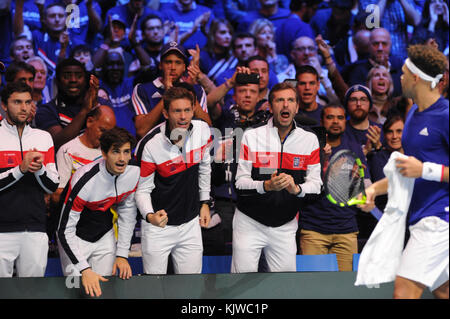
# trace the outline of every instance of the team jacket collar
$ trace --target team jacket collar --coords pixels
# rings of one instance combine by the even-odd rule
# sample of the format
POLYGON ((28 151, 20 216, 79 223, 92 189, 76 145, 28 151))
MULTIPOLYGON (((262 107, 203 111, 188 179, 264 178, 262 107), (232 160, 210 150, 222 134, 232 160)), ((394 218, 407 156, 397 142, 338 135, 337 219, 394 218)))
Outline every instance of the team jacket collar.
POLYGON ((99 167, 101 174, 112 181, 115 179, 120 177, 121 175, 125 174, 125 172, 120 175, 114 175, 109 172, 106 167, 106 162, 104 158, 100 158, 102 159, 97 160, 99 164, 99 167))
MULTIPOLYGON (((273 115, 267 122, 267 126, 270 128, 274 128, 275 127, 273 123, 273 115)), ((294 118, 293 123, 293 124, 291 128, 290 133, 293 129, 294 130, 298 127, 294 118)))
MULTIPOLYGON (((170 138, 171 132, 170 130, 168 121, 167 120, 162 124, 161 128, 161 132, 164 132, 164 134, 167 139, 167 141, 171 143, 172 144, 174 144, 170 138)), ((189 137, 192 133, 193 127, 192 121, 188 129, 188 135, 189 137)))
MULTIPOLYGON (((0 126, 7 128, 5 129, 12 133, 17 134, 18 132, 16 125, 12 125, 8 122, 6 118, 5 118, 0 122, 0 126)), ((22 136, 25 136, 30 131, 31 127, 27 124, 26 124, 22 133, 22 136)))

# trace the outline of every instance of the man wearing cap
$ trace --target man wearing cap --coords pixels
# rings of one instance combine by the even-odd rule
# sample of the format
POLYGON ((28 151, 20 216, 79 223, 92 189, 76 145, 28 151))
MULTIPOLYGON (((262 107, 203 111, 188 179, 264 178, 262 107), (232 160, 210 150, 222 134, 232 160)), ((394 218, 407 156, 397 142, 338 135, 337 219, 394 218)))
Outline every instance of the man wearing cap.
MULTIPOLYGON (((157 78, 152 82, 148 83, 137 84, 134 88, 132 96, 133 107, 136 113, 135 123, 137 135, 141 137, 157 124, 163 121, 162 113, 163 105, 161 101, 164 93, 167 89, 173 87, 174 83, 183 82, 183 78, 188 64, 188 54, 184 48, 177 43, 172 41, 164 45, 161 51, 161 61, 159 66, 162 76, 157 78)), ((205 91, 199 84, 193 85, 196 95, 196 99, 200 106, 201 110, 194 108, 194 112, 197 117, 200 111, 207 112, 207 100, 205 91)))
POLYGON ((131 49, 130 44, 126 36, 126 23, 122 16, 116 13, 108 17, 108 22, 105 27, 103 32, 104 38, 103 42, 96 51, 92 57, 92 62, 96 68, 102 68, 106 60, 108 53, 114 51, 119 53, 126 58, 127 63, 125 69, 128 70, 128 65, 132 58, 130 53, 131 49))
MULTIPOLYGON (((127 3, 122 5, 118 5, 113 7, 107 11, 104 26, 107 27, 108 23, 108 17, 116 17, 124 23, 125 27, 125 34, 127 35, 129 32, 134 20, 137 14, 137 25, 141 25, 147 15, 154 14, 163 18, 165 17, 160 13, 162 12, 155 11, 151 9, 145 5, 145 1, 139 0, 131 0, 127 3)), ((143 38, 140 30, 137 30, 137 37, 139 40, 143 38)))
POLYGON ((362 85, 357 84, 349 88, 346 93, 344 99, 344 105, 347 109, 349 116, 346 133, 350 139, 352 139, 358 144, 362 146, 365 154, 373 149, 380 149, 382 138, 381 125, 369 119, 369 111, 372 107, 373 102, 372 100, 372 96, 369 89, 362 85))
MULTIPOLYGON (((344 100, 344 106, 346 107, 349 118, 346 124, 346 129, 343 135, 344 138, 361 147, 362 147, 364 155, 373 150, 378 150, 381 148, 383 139, 381 125, 369 119, 369 111, 372 106, 372 97, 370 91, 367 87, 360 85, 354 85, 347 90, 344 100)), ((368 239, 376 224, 376 220, 371 214, 360 214, 362 213, 356 215, 359 229, 359 238, 364 240, 368 239)))
MULTIPOLYGON (((414 104, 407 114, 402 137, 402 144, 406 158, 399 157, 395 161, 395 171, 404 177, 415 178, 410 202, 407 214, 407 223, 411 235, 405 248, 399 258, 399 266, 391 271, 392 279, 395 275, 394 298, 420 298, 424 289, 428 287, 436 298, 449 298, 449 142, 449 102, 441 96, 438 85, 445 71, 447 60, 443 54, 430 46, 416 45, 408 48, 408 58, 402 68, 402 89, 404 97, 413 99, 414 104)), ((367 201, 361 208, 367 212, 374 207, 376 196, 386 194, 392 180, 385 178, 366 189, 367 201)), ((400 238, 399 248, 403 248, 403 240, 400 238)))

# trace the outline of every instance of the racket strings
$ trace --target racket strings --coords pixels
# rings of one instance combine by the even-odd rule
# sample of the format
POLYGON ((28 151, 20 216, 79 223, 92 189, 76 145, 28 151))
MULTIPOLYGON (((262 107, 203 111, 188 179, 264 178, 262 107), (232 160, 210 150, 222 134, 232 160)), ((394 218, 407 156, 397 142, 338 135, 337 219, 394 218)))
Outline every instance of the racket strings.
POLYGON ((360 193, 361 187, 361 179, 358 172, 358 166, 355 162, 353 158, 346 156, 336 158, 332 163, 330 163, 328 168, 329 172, 327 184, 328 191, 331 196, 336 200, 340 202, 346 202, 360 193))

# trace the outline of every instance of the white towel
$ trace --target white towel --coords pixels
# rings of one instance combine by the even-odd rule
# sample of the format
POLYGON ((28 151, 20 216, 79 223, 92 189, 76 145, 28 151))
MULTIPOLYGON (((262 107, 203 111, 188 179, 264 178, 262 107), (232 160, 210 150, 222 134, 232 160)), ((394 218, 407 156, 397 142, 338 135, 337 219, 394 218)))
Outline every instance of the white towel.
POLYGON ((395 280, 397 270, 400 262, 403 249, 407 214, 409 207, 415 179, 404 177, 399 173, 395 166, 395 159, 399 157, 408 157, 398 152, 393 152, 388 162, 383 170, 385 175, 388 179, 388 201, 383 215, 377 224, 361 253, 359 261, 357 277, 355 285, 363 285, 372 286, 395 280))

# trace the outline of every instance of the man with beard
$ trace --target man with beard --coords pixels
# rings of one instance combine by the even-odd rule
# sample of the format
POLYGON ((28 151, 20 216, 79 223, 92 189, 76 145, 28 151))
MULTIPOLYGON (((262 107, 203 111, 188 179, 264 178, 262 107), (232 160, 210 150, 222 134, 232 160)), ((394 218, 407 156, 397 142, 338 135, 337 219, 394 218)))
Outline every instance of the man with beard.
MULTIPOLYGON (((7 83, 19 82, 26 84, 32 88, 33 88, 36 71, 33 66, 30 65, 25 62, 20 61, 18 62, 14 62, 9 65, 6 71, 5 75, 5 79, 7 83)), ((31 126, 35 127, 34 119, 36 112, 36 105, 33 101, 30 114, 30 118, 28 120, 29 123, 33 122, 31 126)))
MULTIPOLYGON (((184 48, 177 43, 172 41, 164 45, 161 51, 161 61, 159 66, 162 76, 157 78, 152 82, 148 83, 137 84, 134 88, 132 98, 133 106, 136 114, 135 121, 136 133, 138 137, 142 137, 152 128, 163 121, 163 108, 162 97, 165 91, 173 87, 175 83, 184 82, 183 79, 188 63, 188 54, 184 48)), ((198 118, 209 118, 207 111, 207 98, 204 89, 196 83, 193 87, 196 99, 194 106, 194 116, 198 118)))
POLYGON ((274 117, 265 124, 245 131, 242 138, 240 155, 236 177, 236 186, 238 197, 233 222, 233 242, 232 273, 257 272, 260 255, 263 250, 270 272, 296 271, 296 257, 297 247, 295 237, 298 226, 296 216, 301 206, 301 199, 307 194, 320 194, 322 182, 320 174, 319 143, 315 134, 304 130, 296 125, 294 118, 298 111, 298 95, 296 89, 286 83, 281 83, 274 86, 269 95, 269 104, 274 117))
POLYGON ((362 85, 354 85, 348 89, 345 95, 344 102, 350 117, 347 123, 347 128, 345 133, 347 137, 363 147, 364 154, 374 149, 378 149, 382 146, 381 142, 383 139, 381 128, 381 124, 374 122, 369 119, 369 111, 372 106, 372 97, 369 89, 362 85))
POLYGON ((83 131, 87 115, 93 107, 97 105, 97 100, 100 104, 110 106, 110 102, 101 98, 97 98, 98 86, 98 79, 93 75, 89 76, 82 63, 74 59, 69 58, 64 60, 59 63, 56 69, 56 81, 58 89, 58 94, 53 100, 46 104, 41 105, 36 114, 36 123, 37 127, 47 131, 52 135, 55 145, 56 150, 62 145, 79 135, 83 131))
MULTIPOLYGON (((402 68, 401 84, 404 97, 413 99, 414 104, 407 114, 402 135, 402 144, 406 157, 397 157, 392 164, 396 174, 402 175, 383 179, 366 188, 367 201, 361 207, 365 212, 374 208, 376 197, 388 193, 388 206, 392 207, 388 215, 400 215, 404 217, 390 219, 395 225, 395 220, 404 225, 405 221, 410 233, 409 238, 405 248, 403 236, 395 238, 397 233, 402 233, 402 228, 396 227, 391 231, 385 226, 382 233, 375 237, 370 244, 373 249, 367 253, 362 252, 358 272, 370 274, 372 283, 392 281, 395 277, 393 297, 397 299, 419 299, 427 286, 436 298, 449 299, 449 145, 449 102, 442 97, 438 85, 444 75, 447 59, 439 50, 427 45, 416 45, 408 47, 408 56, 402 68), (395 193, 396 183, 395 179, 402 177, 413 182, 413 187, 409 192, 395 193), (378 249, 378 247, 384 248, 386 241, 391 245, 389 250, 378 249), (373 260, 377 266, 375 270, 368 269, 373 260), (402 201, 407 204, 400 207, 396 205, 402 201), (384 253, 398 252, 387 257, 384 253), (393 194, 403 195, 403 198, 399 198, 393 194), (398 261, 390 266, 392 260, 398 261), (382 273, 376 273, 378 268, 382 273), (369 254, 370 262, 366 259, 369 254), (387 238, 382 237, 387 233, 387 238)), ((368 280, 358 274, 357 284, 368 280)))
MULTIPOLYGON (((338 265, 340 271, 352 271, 352 266, 353 254, 358 253, 358 226, 356 216, 358 210, 354 207, 340 207, 329 202, 324 193, 317 197, 305 201, 305 205, 301 207, 301 212, 299 216, 300 240, 300 246, 301 254, 305 255, 336 254, 338 265)), ((366 164, 365 158, 360 145, 355 143, 347 137, 344 133, 346 129, 346 117, 345 110, 342 106, 336 105, 328 105, 323 108, 321 114, 321 123, 327 133, 327 139, 328 149, 331 148, 331 152, 327 154, 326 166, 330 157, 342 149, 347 149, 351 150, 366 164)), ((365 173, 369 172, 366 168, 365 173)))
POLYGON ((18 277, 44 277, 47 262, 48 244, 48 238, 46 234, 46 208, 44 198, 44 194, 50 194, 56 190, 59 180, 54 159, 54 150, 52 138, 47 132, 32 128, 26 123, 31 111, 32 99, 32 90, 28 85, 18 82, 9 83, 1 93, 2 109, 6 112, 6 116, 0 123, 0 153, 3 157, 0 161, 0 205, 2 209, 0 216, 0 277, 12 277, 15 263, 18 277))
POLYGON ((131 97, 133 90, 133 85, 134 77, 128 77, 124 78, 125 64, 123 56, 119 53, 115 51, 110 51, 107 56, 105 63, 102 69, 102 77, 100 83, 100 87, 104 89, 107 92, 115 113, 117 121, 117 126, 127 129, 134 137, 136 134, 133 118, 135 116, 131 101, 131 97))

